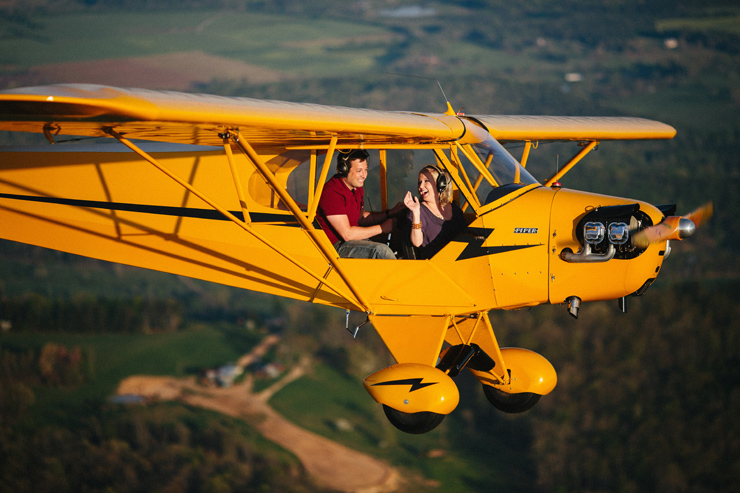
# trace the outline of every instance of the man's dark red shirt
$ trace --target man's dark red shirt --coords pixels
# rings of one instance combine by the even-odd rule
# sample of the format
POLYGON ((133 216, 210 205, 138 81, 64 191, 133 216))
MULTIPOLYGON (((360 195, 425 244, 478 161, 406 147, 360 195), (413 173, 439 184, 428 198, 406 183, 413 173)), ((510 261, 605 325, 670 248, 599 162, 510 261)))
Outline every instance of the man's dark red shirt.
POLYGON ((358 222, 361 217, 364 197, 364 191, 361 187, 351 190, 346 186, 339 175, 334 175, 324 186, 318 209, 317 219, 321 227, 331 242, 333 244, 343 239, 339 234, 331 225, 326 218, 333 215, 346 215, 351 226, 358 226, 358 222))

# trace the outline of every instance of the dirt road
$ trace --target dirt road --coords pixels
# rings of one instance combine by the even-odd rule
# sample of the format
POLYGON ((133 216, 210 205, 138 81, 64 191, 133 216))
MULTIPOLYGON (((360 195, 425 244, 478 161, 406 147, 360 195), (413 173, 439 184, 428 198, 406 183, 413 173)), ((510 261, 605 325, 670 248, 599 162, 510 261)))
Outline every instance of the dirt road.
MULTIPOLYGON (((133 376, 121 381, 117 394, 138 394, 157 400, 177 400, 193 405, 213 410, 237 418, 256 416, 261 418, 249 420, 265 437, 295 454, 318 485, 328 489, 346 492, 388 492, 397 490, 399 476, 397 471, 387 463, 356 451, 299 427, 281 416, 268 405, 269 398, 280 388, 304 374, 308 360, 304 360, 276 384, 260 393, 253 393, 251 379, 247 378, 243 383, 227 388, 214 388, 197 385, 194 378, 181 379, 170 377, 133 376)), ((251 362, 256 354, 264 353, 269 346, 278 340, 274 336, 255 348, 252 353, 243 357, 240 362, 251 362)))

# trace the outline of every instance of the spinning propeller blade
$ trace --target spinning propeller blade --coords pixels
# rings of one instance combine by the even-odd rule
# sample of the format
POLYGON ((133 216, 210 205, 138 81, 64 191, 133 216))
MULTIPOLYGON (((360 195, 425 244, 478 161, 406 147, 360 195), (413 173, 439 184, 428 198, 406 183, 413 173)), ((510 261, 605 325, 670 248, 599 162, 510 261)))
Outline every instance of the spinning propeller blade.
POLYGON ((690 220, 698 227, 705 222, 712 216, 713 212, 713 202, 708 202, 690 213, 684 216, 685 217, 690 220))
POLYGON ((654 243, 663 242, 670 240, 680 240, 692 236, 695 232, 697 227, 710 218, 713 212, 713 204, 710 202, 683 216, 668 216, 661 223, 646 228, 634 234, 632 240, 634 245, 641 248, 645 248, 654 243))

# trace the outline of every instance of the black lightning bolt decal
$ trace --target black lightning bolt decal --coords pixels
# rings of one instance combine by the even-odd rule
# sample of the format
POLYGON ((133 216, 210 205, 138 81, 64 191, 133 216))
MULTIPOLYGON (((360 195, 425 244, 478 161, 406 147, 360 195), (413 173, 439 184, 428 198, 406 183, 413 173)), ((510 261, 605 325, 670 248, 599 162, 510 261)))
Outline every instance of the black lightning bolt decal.
POLYGON ((468 244, 460 254, 456 260, 463 260, 512 251, 540 246, 542 244, 532 245, 507 245, 483 247, 482 245, 494 230, 494 228, 467 228, 464 232, 452 241, 454 241, 468 244))
POLYGON ((406 379, 390 381, 382 382, 374 384, 372 386, 382 386, 411 385, 409 392, 413 392, 420 389, 439 383, 440 382, 422 383, 423 378, 414 378, 412 379, 406 379))
MULTIPOLYGON (((199 209, 195 208, 126 203, 85 200, 54 197, 34 196, 0 193, 0 199, 7 199, 81 207, 118 211, 133 212, 180 217, 184 217, 224 221, 228 220, 225 216, 215 209, 199 209)), ((299 224, 295 218, 291 215, 264 213, 252 213, 250 215, 252 222, 284 222, 291 226, 299 224)), ((244 218, 242 211, 231 211, 229 212, 243 222, 244 218)), ((318 228, 318 223, 314 221, 314 226, 318 228)))

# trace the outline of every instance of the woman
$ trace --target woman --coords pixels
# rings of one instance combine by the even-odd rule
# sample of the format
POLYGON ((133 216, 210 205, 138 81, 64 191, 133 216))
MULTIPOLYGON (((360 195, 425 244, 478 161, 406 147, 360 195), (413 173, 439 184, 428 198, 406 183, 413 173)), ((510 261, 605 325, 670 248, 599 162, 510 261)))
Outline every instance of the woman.
POLYGON ((409 230, 408 234, 417 259, 427 259, 432 257, 465 228, 466 224, 462 210, 456 205, 451 203, 452 193, 452 188, 449 177, 445 171, 435 166, 431 165, 423 168, 419 174, 418 189, 420 200, 412 196, 411 192, 407 192, 403 202, 408 209, 405 229, 409 230))

